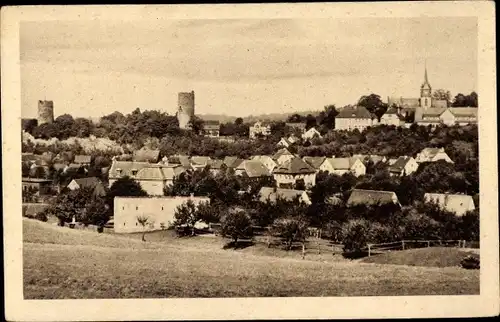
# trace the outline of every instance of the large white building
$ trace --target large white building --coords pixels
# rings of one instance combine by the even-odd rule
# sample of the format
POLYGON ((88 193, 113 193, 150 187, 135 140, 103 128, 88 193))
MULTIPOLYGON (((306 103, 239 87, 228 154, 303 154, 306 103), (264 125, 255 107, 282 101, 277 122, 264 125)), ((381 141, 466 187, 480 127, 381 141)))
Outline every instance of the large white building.
POLYGON ((356 106, 352 107, 346 107, 340 110, 335 120, 335 130, 351 130, 358 129, 360 132, 369 127, 377 124, 376 119, 367 109, 362 106, 356 106))
POLYGON ((166 229, 174 224, 175 218, 175 213, 177 208, 189 200, 193 201, 196 206, 203 202, 209 203, 211 199, 204 197, 114 197, 114 231, 117 233, 130 233, 146 231, 150 231, 166 229), (143 227, 138 220, 139 217, 143 217, 148 218, 148 223, 146 227, 143 227))

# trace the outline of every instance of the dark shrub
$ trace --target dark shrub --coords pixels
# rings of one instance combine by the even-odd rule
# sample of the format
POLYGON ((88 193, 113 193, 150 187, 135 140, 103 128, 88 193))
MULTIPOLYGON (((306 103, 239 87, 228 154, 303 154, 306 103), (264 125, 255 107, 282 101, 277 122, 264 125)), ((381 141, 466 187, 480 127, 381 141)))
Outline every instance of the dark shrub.
POLYGON ((465 257, 464 257, 461 262, 461 264, 462 268, 469 269, 480 269, 480 261, 479 257, 475 257, 475 256, 470 255, 465 257))
POLYGON ((41 213, 37 213, 34 217, 36 219, 43 222, 47 222, 48 221, 48 217, 46 213, 44 212, 39 212, 41 213))

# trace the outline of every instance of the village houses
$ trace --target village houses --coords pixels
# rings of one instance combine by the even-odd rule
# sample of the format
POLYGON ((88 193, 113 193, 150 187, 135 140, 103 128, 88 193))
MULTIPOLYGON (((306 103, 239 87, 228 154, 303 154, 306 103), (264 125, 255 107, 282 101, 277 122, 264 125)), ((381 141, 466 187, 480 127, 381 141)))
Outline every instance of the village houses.
POLYGON ((220 128, 221 126, 219 121, 218 121, 206 120, 208 121, 204 121, 203 128, 203 134, 208 137, 213 137, 215 138, 220 136, 220 128))
POLYGON ((413 157, 409 156, 402 156, 395 160, 389 161, 388 171, 391 176, 405 176, 409 175, 418 170, 419 165, 418 164, 413 157))
POLYGON ((389 108, 382 116, 379 124, 387 125, 400 126, 404 125, 405 121, 403 117, 399 114, 399 112, 397 108, 389 108))
POLYGON ((424 201, 428 203, 435 203, 444 210, 454 213, 458 216, 463 216, 466 212, 475 210, 474 202, 472 196, 468 195, 452 194, 430 193, 426 193, 424 196, 424 201))
POLYGON ((272 158, 278 165, 280 165, 287 161, 292 159, 295 157, 288 149, 284 148, 282 148, 275 153, 272 158))
POLYGON ((356 158, 326 158, 323 162, 319 168, 320 171, 325 171, 331 174, 342 175, 346 173, 351 172, 354 176, 358 177, 366 174, 366 167, 360 159, 356 158))
POLYGON ((268 170, 271 173, 278 165, 270 156, 264 155, 255 155, 257 156, 252 156, 251 159, 252 160, 261 162, 268 170))
POLYGON ((319 131, 318 131, 313 127, 302 134, 302 139, 307 140, 313 139, 315 137, 321 138, 322 137, 319 131))
POLYGON ((305 156, 301 159, 303 159, 303 161, 307 163, 317 171, 315 172, 319 172, 320 170, 321 165, 322 165, 326 158, 327 157, 315 157, 305 156))
POLYGON ((277 185, 277 187, 284 188, 293 188, 298 182, 302 182, 306 188, 312 188, 315 184, 316 174, 316 170, 309 165, 298 157, 292 156, 292 158, 286 161, 280 165, 274 170, 273 175, 277 185))
POLYGON ((278 143, 277 144, 278 147, 282 147, 287 148, 294 144, 295 143, 299 140, 296 136, 292 135, 288 136, 290 137, 282 137, 278 143))
POLYGON ((275 203, 278 199, 286 201, 294 201, 296 198, 307 205, 311 204, 310 198, 306 191, 302 190, 289 189, 272 187, 262 187, 259 192, 259 201, 264 203, 267 202, 275 203))
POLYGON ((449 163, 454 163, 444 150, 444 148, 425 148, 419 153, 418 153, 415 159, 417 163, 430 162, 436 162, 440 160, 443 160, 449 163))
POLYGON ((271 128, 270 124, 261 122, 262 121, 258 121, 251 126, 249 128, 249 137, 250 139, 254 139, 260 136, 265 137, 270 135, 271 133, 271 128))
POLYGON ((271 174, 267 168, 267 167, 263 165, 260 161, 254 160, 244 160, 239 166, 235 168, 235 174, 238 175, 247 175, 248 177, 253 179, 256 178, 270 177, 272 175, 271 174))

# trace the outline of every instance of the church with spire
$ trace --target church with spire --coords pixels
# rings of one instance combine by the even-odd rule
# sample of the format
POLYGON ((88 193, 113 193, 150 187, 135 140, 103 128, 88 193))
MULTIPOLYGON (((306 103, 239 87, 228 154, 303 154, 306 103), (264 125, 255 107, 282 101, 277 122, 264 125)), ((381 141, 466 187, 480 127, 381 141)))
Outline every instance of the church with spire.
POLYGON ((429 82, 428 78, 427 67, 425 67, 424 74, 424 81, 420 88, 420 97, 416 98, 388 97, 388 103, 389 107, 396 107, 398 110, 400 115, 407 116, 416 112, 417 108, 420 108, 425 110, 433 108, 447 108, 448 101, 444 100, 440 100, 432 98, 432 88, 429 82))

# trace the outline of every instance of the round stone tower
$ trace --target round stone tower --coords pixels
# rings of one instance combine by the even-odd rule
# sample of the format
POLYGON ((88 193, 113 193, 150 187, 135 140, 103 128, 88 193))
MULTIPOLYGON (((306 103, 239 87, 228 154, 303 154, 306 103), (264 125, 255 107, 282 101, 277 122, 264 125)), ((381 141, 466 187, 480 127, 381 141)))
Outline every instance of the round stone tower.
POLYGON ((53 101, 39 100, 38 103, 38 125, 40 125, 46 123, 53 123, 54 119, 53 101))
POLYGON ((190 125, 189 123, 195 115, 195 98, 194 91, 189 92, 180 92, 178 95, 178 107, 177 116, 180 129, 189 129, 190 125))

